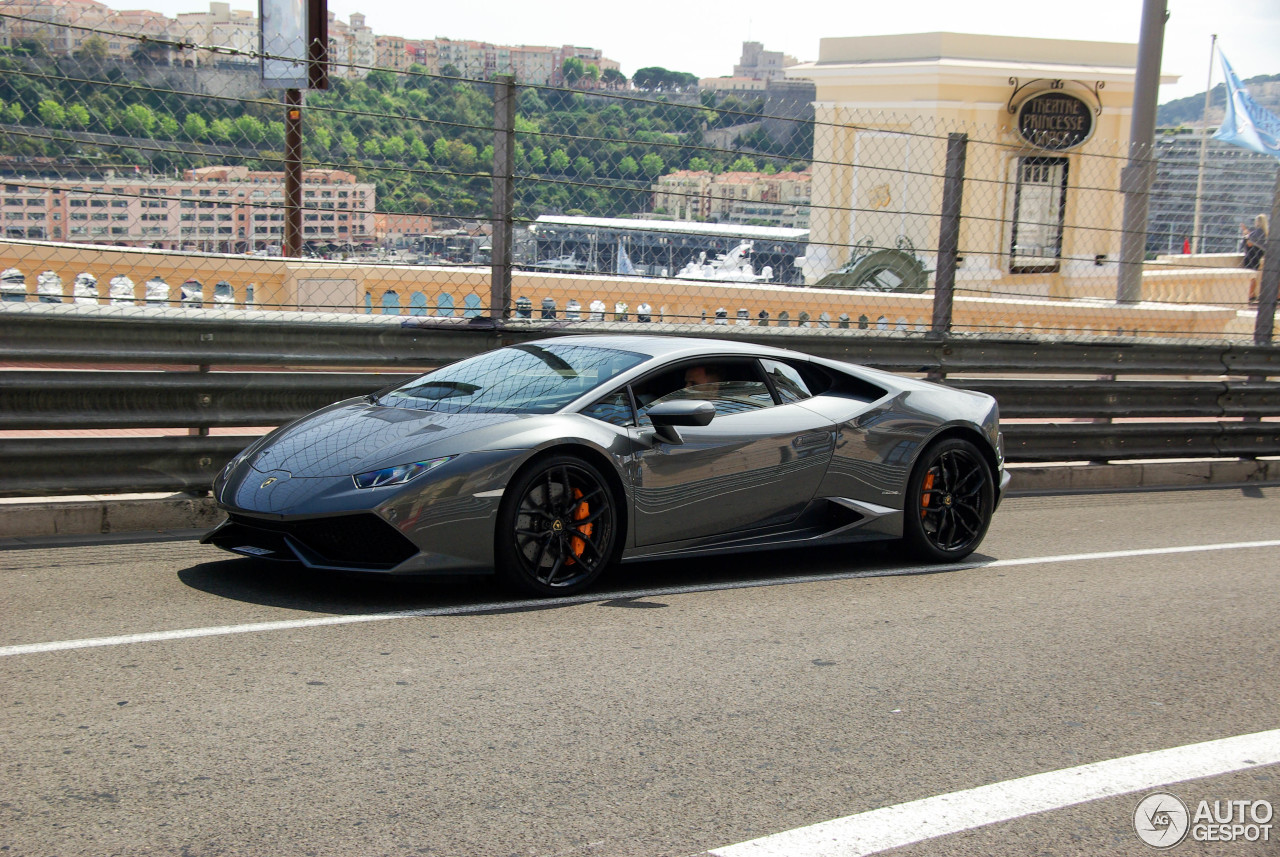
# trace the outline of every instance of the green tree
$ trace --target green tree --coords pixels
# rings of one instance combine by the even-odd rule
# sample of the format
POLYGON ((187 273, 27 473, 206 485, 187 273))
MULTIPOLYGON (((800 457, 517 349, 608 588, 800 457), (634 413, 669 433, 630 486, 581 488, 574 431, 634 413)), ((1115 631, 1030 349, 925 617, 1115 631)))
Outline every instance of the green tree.
POLYGON ((645 176, 649 178, 655 178, 663 173, 665 166, 663 161, 657 154, 650 153, 643 156, 640 163, 641 169, 645 176))
POLYGON ((570 167, 570 159, 566 152, 562 149, 556 149, 551 154, 549 160, 550 169, 555 172, 563 173, 570 167))
POLYGON ((630 155, 626 155, 619 161, 618 170, 621 175, 628 178, 635 176, 639 171, 639 166, 635 159, 630 155))
POLYGON ((234 132, 234 125, 231 120, 224 118, 219 118, 212 121, 209 125, 209 137, 216 142, 226 144, 231 142, 234 132))
POLYGON ((20 123, 25 116, 25 112, 20 104, 15 102, 5 107, 3 111, 3 117, 5 121, 14 124, 20 123))
POLYGON ((711 170, 711 165, 709 161, 702 157, 692 157, 688 164, 688 170, 695 171, 704 172, 711 170))
POLYGON ((72 104, 66 107, 66 117, 69 125, 78 128, 85 128, 91 123, 91 116, 87 108, 80 104, 72 104))
POLYGON ((327 152, 332 146, 333 140, 333 136, 330 130, 322 125, 311 130, 310 135, 310 139, 318 151, 323 152, 327 152))
POLYGON ((474 168, 477 162, 478 154, 475 146, 456 139, 448 144, 449 159, 453 165, 462 170, 469 170, 474 168))
POLYGON ((443 163, 447 161, 449 157, 449 141, 442 137, 436 139, 432 146, 432 156, 435 161, 439 163, 443 163))
POLYGON ((158 116, 157 126, 161 135, 166 138, 171 139, 178 137, 181 127, 175 118, 167 113, 163 113, 158 116))
POLYGON ((415 137, 409 145, 409 151, 415 161, 426 161, 430 155, 430 151, 426 143, 420 138, 415 137))
POLYGON ((601 82, 612 88, 621 88, 625 87, 628 81, 627 77, 617 69, 611 68, 607 68, 601 74, 601 82))
POLYGON ((264 140, 267 146, 275 150, 282 150, 285 145, 285 130, 283 122, 275 121, 270 121, 266 123, 266 128, 264 140))
POLYGON ((577 175, 585 177, 592 176, 595 174, 594 166, 590 160, 583 156, 579 156, 573 160, 573 170, 577 175))
POLYGON ((361 149, 364 155, 368 157, 379 157, 382 153, 382 148, 377 138, 367 138, 361 144, 361 149))
POLYGON ((529 153, 528 157, 530 166, 535 172, 539 172, 545 169, 547 165, 547 156, 542 148, 535 146, 529 153))
POLYGON ((388 158, 398 160, 402 159, 408 148, 408 146, 402 136, 394 135, 387 138, 384 142, 382 148, 383 155, 388 158))
POLYGON ((369 71, 364 81, 374 89, 383 92, 390 92, 396 90, 396 77, 392 72, 381 69, 374 69, 369 71))
POLYGON ((56 101, 46 99, 39 102, 37 106, 37 113, 44 125, 54 128, 63 128, 66 123, 66 112, 62 105, 56 101))
POLYGON ((127 106, 121 114, 121 124, 126 133, 135 136, 149 136, 156 126, 157 119, 153 111, 144 104, 136 103, 127 106))
POLYGON ((260 145, 265 138, 266 130, 262 122, 252 115, 242 115, 234 120, 235 133, 239 141, 254 146, 260 145))
POLYGON ((208 136, 209 130, 208 125, 201 114, 189 113, 184 117, 183 124, 183 132, 190 139, 194 141, 204 141, 208 136))
POLYGON ((585 65, 581 59, 577 57, 568 57, 562 62, 561 73, 562 77, 566 84, 570 87, 576 86, 577 82, 582 79, 585 73, 585 65))
POLYGON ((741 156, 734 160, 729 169, 730 172, 757 172, 757 165, 752 159, 746 156, 741 156))
POLYGON ((109 54, 108 44, 104 38, 95 34, 84 40, 81 46, 74 52, 74 56, 82 61, 99 62, 106 60, 109 54))

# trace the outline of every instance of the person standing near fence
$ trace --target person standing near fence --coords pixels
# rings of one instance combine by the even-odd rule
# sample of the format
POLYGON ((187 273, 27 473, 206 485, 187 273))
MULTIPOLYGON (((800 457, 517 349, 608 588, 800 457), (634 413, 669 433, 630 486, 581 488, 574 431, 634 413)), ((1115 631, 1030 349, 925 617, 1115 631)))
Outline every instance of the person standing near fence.
POLYGON ((1242 230, 1245 234, 1243 239, 1244 259, 1244 267, 1256 270, 1261 267, 1266 244, 1268 227, 1266 214, 1259 214, 1255 219, 1254 224, 1251 229, 1242 224, 1242 230))

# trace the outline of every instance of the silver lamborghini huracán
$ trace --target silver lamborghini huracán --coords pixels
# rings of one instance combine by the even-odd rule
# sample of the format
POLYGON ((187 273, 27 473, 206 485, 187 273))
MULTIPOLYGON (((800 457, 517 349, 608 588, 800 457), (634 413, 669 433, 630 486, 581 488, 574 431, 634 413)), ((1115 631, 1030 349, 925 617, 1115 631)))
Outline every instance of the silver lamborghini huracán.
POLYGON ((565 336, 499 349, 441 368, 385 392, 339 402, 273 431, 235 457, 214 481, 215 498, 228 517, 203 541, 243 555, 298 562, 312 568, 399 574, 495 572, 514 586, 538 595, 563 595, 586 588, 614 562, 806 545, 899 539, 908 552, 927 561, 960 561, 979 546, 1007 483, 996 403, 991 397, 775 348, 708 339, 632 336, 565 336))

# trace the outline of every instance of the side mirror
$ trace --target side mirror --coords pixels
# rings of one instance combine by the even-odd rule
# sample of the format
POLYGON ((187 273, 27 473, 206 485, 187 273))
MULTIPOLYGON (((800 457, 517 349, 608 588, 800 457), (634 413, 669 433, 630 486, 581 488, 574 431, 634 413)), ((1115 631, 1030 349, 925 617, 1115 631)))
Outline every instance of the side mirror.
POLYGON ((683 441, 676 427, 681 426, 704 426, 709 424, 715 416, 714 404, 705 401, 687 400, 675 400, 660 403, 651 408, 646 414, 653 425, 658 438, 668 443, 679 444, 683 441))

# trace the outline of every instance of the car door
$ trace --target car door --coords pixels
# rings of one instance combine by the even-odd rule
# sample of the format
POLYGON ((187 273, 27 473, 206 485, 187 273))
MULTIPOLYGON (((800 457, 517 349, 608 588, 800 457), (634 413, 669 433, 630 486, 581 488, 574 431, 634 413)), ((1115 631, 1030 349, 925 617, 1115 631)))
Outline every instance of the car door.
POLYGON ((695 539, 786 523, 797 517, 813 497, 829 463, 834 441, 833 427, 826 418, 798 404, 780 404, 773 384, 765 377, 757 360, 720 361, 732 377, 717 392, 700 396, 715 404, 717 415, 708 426, 679 427, 682 443, 674 444, 655 439, 642 414, 654 401, 642 403, 643 393, 636 398, 642 408, 641 425, 631 429, 638 451, 631 468, 636 545, 645 546, 695 539))

